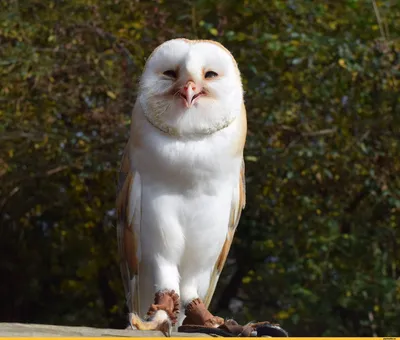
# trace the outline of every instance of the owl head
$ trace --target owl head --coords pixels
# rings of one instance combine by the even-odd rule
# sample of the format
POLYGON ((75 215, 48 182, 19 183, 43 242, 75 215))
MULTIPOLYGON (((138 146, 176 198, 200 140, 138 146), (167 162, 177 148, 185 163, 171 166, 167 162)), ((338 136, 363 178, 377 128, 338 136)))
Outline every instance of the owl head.
POLYGON ((173 39, 165 42, 155 49, 147 61, 140 81, 138 99, 145 116, 152 125, 167 133, 180 136, 196 136, 212 134, 226 127, 234 121, 240 114, 243 98, 243 92, 240 74, 235 60, 229 51, 217 42, 201 40, 173 39))

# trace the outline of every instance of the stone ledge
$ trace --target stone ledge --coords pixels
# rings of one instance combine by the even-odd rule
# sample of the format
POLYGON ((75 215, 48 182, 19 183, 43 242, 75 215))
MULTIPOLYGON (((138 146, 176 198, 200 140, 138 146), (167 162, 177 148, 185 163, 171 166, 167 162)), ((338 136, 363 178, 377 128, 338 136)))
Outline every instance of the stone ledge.
MULTIPOLYGON (((0 323, 0 336, 5 337, 164 337, 163 332, 153 331, 145 331, 113 329, 106 329, 86 327, 68 326, 45 325, 37 324, 7 323, 0 323)), ((211 337, 210 335, 195 333, 179 333, 175 332, 171 335, 174 337, 211 337)))

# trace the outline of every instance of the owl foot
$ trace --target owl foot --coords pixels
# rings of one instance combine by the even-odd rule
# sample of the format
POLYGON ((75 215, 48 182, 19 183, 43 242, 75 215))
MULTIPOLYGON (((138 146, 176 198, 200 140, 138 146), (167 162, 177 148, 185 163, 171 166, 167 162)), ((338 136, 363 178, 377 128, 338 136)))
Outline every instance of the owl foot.
POLYGON ((154 304, 151 305, 148 311, 148 320, 144 321, 139 316, 135 314, 131 314, 130 317, 131 326, 139 330, 159 330, 163 332, 166 336, 171 336, 172 328, 177 322, 177 316, 179 312, 180 306, 179 296, 172 289, 171 291, 160 291, 155 294, 154 304))
POLYGON ((265 337, 288 337, 288 333, 277 324, 273 324, 269 322, 249 323, 243 326, 239 325, 235 320, 225 320, 217 316, 212 315, 206 308, 203 302, 199 299, 195 299, 186 307, 185 312, 186 317, 182 325, 178 329, 179 332, 197 333, 204 333, 218 336, 231 337, 265 337))
POLYGON ((220 317, 212 315, 207 309, 201 299, 197 298, 187 305, 185 312, 186 317, 183 322, 183 325, 199 325, 209 327, 218 327, 224 323, 224 319, 220 317))
POLYGON ((131 328, 139 330, 144 330, 161 331, 165 336, 170 337, 172 333, 172 322, 166 312, 162 310, 158 310, 149 320, 142 320, 137 314, 133 313, 130 314, 130 318, 131 328))

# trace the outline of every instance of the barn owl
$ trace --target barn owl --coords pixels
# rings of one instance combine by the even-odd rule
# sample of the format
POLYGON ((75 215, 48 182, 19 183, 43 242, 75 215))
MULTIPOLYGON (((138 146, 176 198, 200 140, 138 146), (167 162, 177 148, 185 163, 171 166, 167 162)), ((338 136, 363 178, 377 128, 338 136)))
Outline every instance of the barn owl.
POLYGON ((121 268, 131 325, 140 330, 160 330, 168 334, 182 324, 205 325, 211 327, 217 327, 224 323, 223 319, 210 313, 208 308, 230 248, 235 231, 245 204, 245 181, 243 153, 247 130, 247 122, 241 77, 236 61, 229 51, 217 42, 204 40, 173 39, 165 42, 156 48, 148 59, 139 83, 138 94, 132 115, 130 138, 125 148, 121 164, 117 201, 118 223, 118 246, 121 258, 121 268))

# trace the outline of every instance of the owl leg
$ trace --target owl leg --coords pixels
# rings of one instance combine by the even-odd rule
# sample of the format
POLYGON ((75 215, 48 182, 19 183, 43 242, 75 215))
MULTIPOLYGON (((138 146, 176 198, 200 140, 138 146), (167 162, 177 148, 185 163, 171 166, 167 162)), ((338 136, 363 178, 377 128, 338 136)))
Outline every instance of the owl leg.
POLYGON ((141 319, 138 315, 134 313, 130 314, 130 320, 131 326, 139 330, 158 330, 163 332, 167 336, 171 336, 172 331, 172 327, 176 324, 180 306, 179 295, 173 290, 165 290, 156 292, 154 302, 150 307, 147 314, 148 318, 146 321, 141 319))
POLYGON ((210 274, 206 271, 200 273, 193 271, 192 266, 186 268, 186 271, 182 272, 181 287, 180 293, 181 297, 182 305, 184 309, 185 318, 182 323, 182 325, 196 325, 210 327, 218 327, 224 323, 224 319, 210 313, 201 299, 200 296, 204 295, 208 288, 210 280, 210 274))

